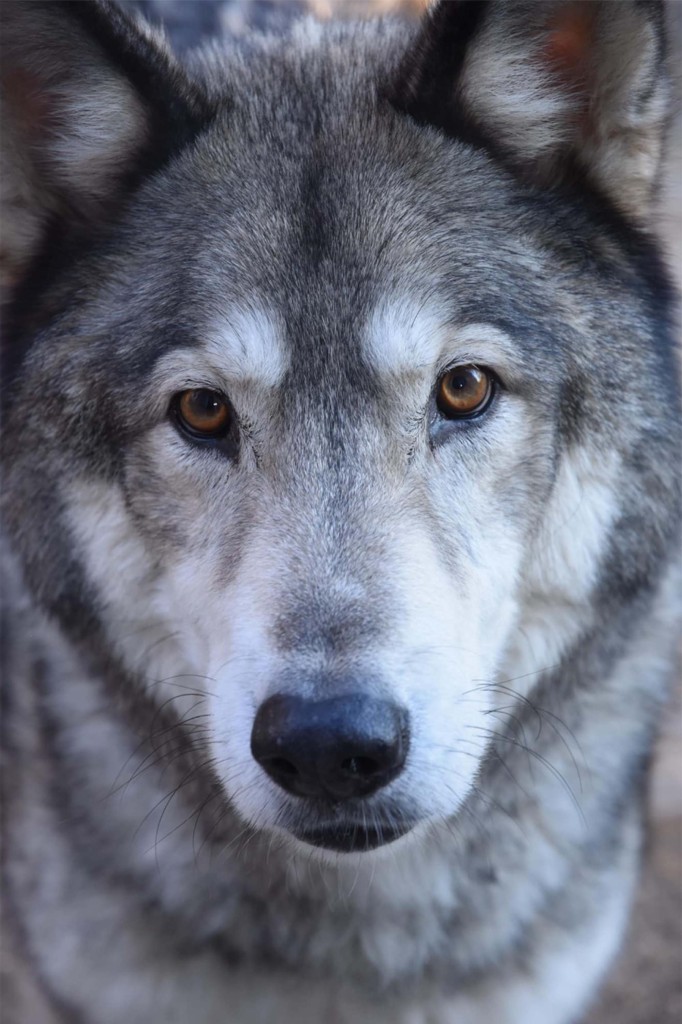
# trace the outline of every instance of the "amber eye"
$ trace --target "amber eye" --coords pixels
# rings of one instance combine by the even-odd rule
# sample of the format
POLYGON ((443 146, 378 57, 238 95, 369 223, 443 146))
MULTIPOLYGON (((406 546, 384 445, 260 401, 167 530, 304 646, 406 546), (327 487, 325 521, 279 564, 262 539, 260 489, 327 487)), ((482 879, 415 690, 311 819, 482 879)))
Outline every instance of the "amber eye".
POLYGON ((442 415, 451 419, 472 417, 482 412, 490 403, 494 388, 493 378, 485 370, 473 365, 462 365, 453 368, 445 373, 438 381, 436 392, 436 400, 437 406, 442 415))
POLYGON ((230 407, 226 399, 218 392, 203 388, 184 391, 177 395, 174 404, 178 421, 183 428, 193 435, 200 438, 216 438, 224 436, 227 432, 231 424, 231 414, 230 407))

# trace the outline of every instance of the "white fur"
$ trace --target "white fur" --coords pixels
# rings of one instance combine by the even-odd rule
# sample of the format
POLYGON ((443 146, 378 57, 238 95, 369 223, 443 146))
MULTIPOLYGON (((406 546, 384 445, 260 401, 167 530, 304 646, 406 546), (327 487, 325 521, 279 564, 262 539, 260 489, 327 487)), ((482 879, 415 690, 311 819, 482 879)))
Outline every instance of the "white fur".
POLYGON ((570 91, 558 88, 549 71, 533 52, 532 47, 541 47, 543 41, 531 41, 502 18, 491 22, 468 50, 462 78, 462 94, 471 108, 504 139, 511 135, 515 148, 523 149, 526 159, 538 158, 555 149, 570 135, 572 128, 570 119, 578 106, 570 91))
POLYGON ((626 856, 630 861, 629 872, 630 894, 623 893, 623 877, 619 874, 611 892, 607 892, 598 912, 598 924, 593 919, 586 921, 582 929, 563 933, 560 927, 547 933, 545 947, 537 956, 529 973, 520 971, 488 988, 484 984, 470 994, 450 1000, 439 1000, 437 1007, 430 1007, 423 1016, 413 1019, 441 1024, 522 1024, 569 1024, 577 1020, 598 981, 618 949, 626 922, 634 874, 632 853, 628 850, 626 856))
POLYGON ((426 384, 430 389, 437 372, 455 363, 477 363, 494 367, 503 373, 511 368, 515 349, 509 336, 498 328, 485 322, 462 325, 457 324, 453 311, 446 306, 431 302, 427 304, 417 297, 403 296, 386 300, 377 306, 369 321, 364 335, 363 346, 365 356, 380 373, 387 375, 404 373, 425 376, 426 384))
POLYGON ((165 409, 169 399, 174 393, 189 387, 205 387, 223 391, 232 399, 234 386, 254 385, 262 389, 273 389, 280 383, 287 369, 288 359, 276 317, 263 309, 235 309, 228 314, 216 316, 206 330, 199 347, 183 349, 177 348, 159 359, 154 369, 155 400, 160 409, 165 409))
POLYGON ((141 103, 131 87, 125 80, 109 75, 96 76, 93 71, 89 90, 84 89, 81 82, 67 82, 56 94, 54 100, 61 122, 68 125, 53 141, 49 149, 49 156, 61 185, 88 197, 100 198, 108 192, 117 167, 121 170, 128 166, 131 153, 144 142, 147 132, 146 117, 141 103))
POLYGON ((103 619, 115 651, 129 669, 142 675, 160 702, 172 698, 178 714, 188 713, 196 701, 196 695, 182 697, 183 691, 195 691, 206 685, 201 639, 187 629, 187 611, 173 604, 167 579, 159 579, 149 552, 131 520, 120 489, 113 485, 88 481, 78 481, 70 488, 69 519, 78 544, 83 553, 88 580, 104 598, 103 619))
MULTIPOLYGON (((81 878, 78 901, 61 901, 58 913, 35 914, 31 923, 38 948, 44 948, 53 983, 61 987, 68 977, 68 992, 77 1002, 97 1008, 96 1024, 145 1024, 149 1021, 209 1021, 215 1024, 261 1024, 275 1020, 284 1024, 318 1024, 321 1019, 339 1024, 525 1024, 572 1024, 620 942, 628 906, 619 872, 615 885, 581 930, 562 933, 560 928, 546 936, 546 948, 539 954, 530 973, 520 971, 449 997, 437 993, 397 998, 389 991, 380 1002, 370 1001, 351 986, 292 977, 278 972, 233 971, 210 949, 194 957, 173 958, 160 973, 158 955, 165 944, 152 919, 140 920, 123 890, 115 903, 107 890, 103 894, 85 876, 81 878), (103 932, 100 921, 108 920, 110 932, 103 932), (73 969, 75 964, 87 964, 87 969, 73 969)), ((379 930, 371 928, 365 953, 372 959, 377 941, 394 970, 400 965, 402 955, 410 951, 390 929, 390 914, 379 930)), ((51 892, 67 891, 68 877, 60 873, 71 861, 57 834, 51 862, 51 892)), ((391 904, 406 891, 419 892, 408 876, 400 887, 392 871, 391 904)), ((420 864, 419 877, 428 880, 427 864, 420 864)), ((381 885, 381 872, 376 872, 375 883, 381 885)))
POLYGON ((521 600, 523 613, 503 670, 504 677, 517 692, 525 695, 536 683, 541 673, 557 666, 563 654, 589 622, 590 609, 588 600, 596 579, 610 529, 618 512, 617 484, 620 461, 616 451, 598 453, 585 445, 566 452, 562 457, 551 498, 523 569, 521 600))
POLYGON ((217 316, 207 331, 202 347, 208 359, 229 379, 237 378, 242 381, 252 381, 264 387, 273 388, 280 384, 288 365, 288 357, 284 344, 282 334, 283 329, 275 314, 264 309, 234 309, 227 313, 217 316))
MULTIPOLYGON (((418 793, 425 814, 439 817, 454 813, 467 793, 477 766, 475 725, 481 724, 487 701, 471 697, 472 679, 490 672, 493 666, 478 640, 480 626, 477 600, 463 600, 455 581, 448 580, 430 542, 416 528, 395 536, 394 594, 404 610, 386 646, 376 647, 356 660, 353 667, 358 678, 380 676, 388 685, 390 695, 412 712, 412 756, 401 779, 393 786, 397 792, 418 793)), ((277 613, 277 577, 286 577, 286 552, 277 551, 274 537, 255 545, 240 575, 223 599, 232 610, 229 630, 222 629, 223 643, 215 652, 209 674, 218 678, 213 706, 216 724, 216 752, 227 759, 226 786, 243 818, 260 826, 272 828, 285 798, 250 756, 250 736, 254 715, 261 701, 274 690, 284 669, 293 667, 272 650, 268 629, 277 613), (235 764, 239 766, 237 789, 230 783, 235 764)), ((321 651, 319 666, 312 665, 309 655, 292 663, 301 670, 330 669, 321 651)))

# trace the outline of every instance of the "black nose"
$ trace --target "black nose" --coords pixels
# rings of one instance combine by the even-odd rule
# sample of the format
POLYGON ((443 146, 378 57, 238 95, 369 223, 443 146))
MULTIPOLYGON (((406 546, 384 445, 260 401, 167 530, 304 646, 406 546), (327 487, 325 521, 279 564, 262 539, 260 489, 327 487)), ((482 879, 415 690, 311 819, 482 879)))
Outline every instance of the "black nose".
POLYGON ((278 785, 293 795, 337 801, 367 796, 386 785, 400 773, 404 765, 409 741, 407 712, 393 703, 360 694, 353 694, 315 701, 278 693, 266 700, 258 710, 252 731, 251 748, 254 758, 278 785))

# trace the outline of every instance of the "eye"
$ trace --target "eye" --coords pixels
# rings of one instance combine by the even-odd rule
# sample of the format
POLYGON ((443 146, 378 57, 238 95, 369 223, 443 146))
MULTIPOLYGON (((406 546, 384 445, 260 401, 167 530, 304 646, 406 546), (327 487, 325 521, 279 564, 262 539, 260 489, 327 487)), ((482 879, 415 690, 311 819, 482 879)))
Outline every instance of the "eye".
POLYGON ((201 439, 217 439, 225 436, 231 427, 233 418, 230 405, 222 394, 210 389, 202 388, 183 391, 175 396, 172 407, 179 425, 193 437, 201 439))
POLYGON ((471 418, 483 412, 491 402, 495 388, 495 379, 489 372, 472 364, 454 367, 441 376, 437 384, 436 393, 436 402, 438 409, 443 416, 449 419, 471 418))

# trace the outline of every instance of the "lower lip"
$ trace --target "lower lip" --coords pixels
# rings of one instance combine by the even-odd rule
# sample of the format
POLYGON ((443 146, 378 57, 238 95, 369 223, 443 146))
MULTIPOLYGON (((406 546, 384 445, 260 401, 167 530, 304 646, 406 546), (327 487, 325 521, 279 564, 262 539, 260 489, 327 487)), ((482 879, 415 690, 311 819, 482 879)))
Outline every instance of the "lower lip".
POLYGON ((294 833, 299 840, 308 844, 337 852, 349 853, 354 852, 367 852, 394 842, 409 831, 409 826, 399 831, 391 828, 379 829, 366 829, 360 826, 350 826, 345 828, 328 828, 294 833))

